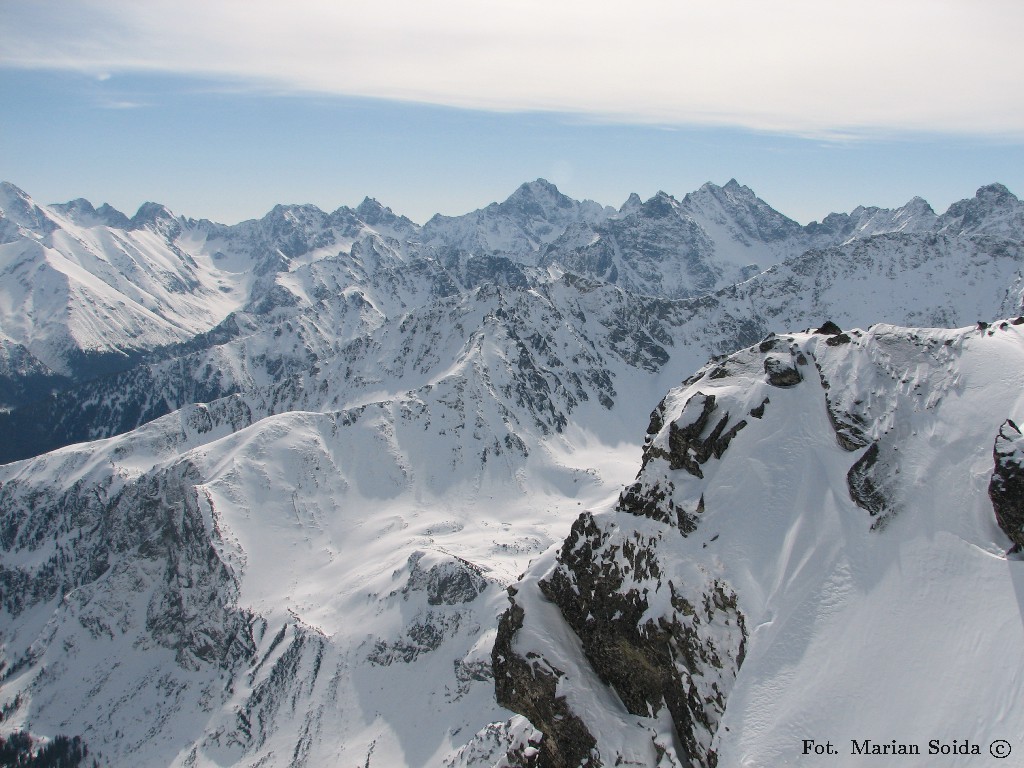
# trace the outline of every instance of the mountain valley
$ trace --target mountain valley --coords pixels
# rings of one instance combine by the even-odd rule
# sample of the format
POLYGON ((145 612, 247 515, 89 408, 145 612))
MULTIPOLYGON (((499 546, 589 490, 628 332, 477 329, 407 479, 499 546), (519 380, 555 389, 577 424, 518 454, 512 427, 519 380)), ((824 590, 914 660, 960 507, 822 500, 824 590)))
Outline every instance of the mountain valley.
POLYGON ((45 207, 9 183, 0 187, 0 734, 78 735, 103 764, 143 766, 746 766, 803 765, 802 739, 1011 739, 1024 728, 1015 712, 1022 679, 991 661, 1024 651, 1019 486, 1024 398, 1024 204, 998 183, 938 214, 918 197, 898 209, 858 208, 803 227, 736 182, 611 206, 569 198, 541 179, 478 211, 417 224, 373 200, 327 213, 308 205, 277 206, 263 218, 231 226, 185 218, 149 202, 134 217, 82 200, 45 207))

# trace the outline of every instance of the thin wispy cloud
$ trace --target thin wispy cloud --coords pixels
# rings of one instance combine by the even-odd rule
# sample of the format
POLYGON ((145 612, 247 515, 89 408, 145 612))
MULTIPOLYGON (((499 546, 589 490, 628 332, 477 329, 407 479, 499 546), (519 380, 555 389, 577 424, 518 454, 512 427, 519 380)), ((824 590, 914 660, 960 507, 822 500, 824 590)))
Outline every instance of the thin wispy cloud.
POLYGON ((148 103, 138 101, 102 99, 96 102, 96 105, 103 109, 122 110, 131 110, 144 108, 150 106, 148 103))
POLYGON ((1024 7, 1018 0, 866 0, 851 2, 735 0, 639 0, 633 3, 519 0, 395 0, 387 5, 317 0, 278 1, 114 0, 38 0, 32 3, 6 2, 0 23, 0 63, 14 67, 67 69, 92 73, 157 72, 225 79, 271 89, 393 99, 497 111, 551 110, 625 122, 674 125, 725 125, 806 135, 847 136, 876 131, 931 131, 1024 137, 1024 100, 1020 96, 1024 60, 1018 54, 1024 7))

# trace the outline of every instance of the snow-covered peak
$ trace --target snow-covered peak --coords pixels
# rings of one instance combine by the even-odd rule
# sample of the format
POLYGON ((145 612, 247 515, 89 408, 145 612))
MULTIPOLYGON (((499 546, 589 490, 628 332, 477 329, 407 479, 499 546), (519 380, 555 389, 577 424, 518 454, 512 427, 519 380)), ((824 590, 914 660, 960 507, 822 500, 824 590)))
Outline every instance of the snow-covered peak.
POLYGON ((933 208, 927 200, 919 196, 915 196, 899 209, 906 212, 906 215, 935 215, 933 208))
POLYGON ((554 223, 560 223, 564 220, 592 220, 610 215, 613 211, 590 200, 577 201, 565 195, 552 183, 542 178, 523 184, 504 201, 500 203, 492 203, 487 210, 495 210, 505 215, 538 219, 554 223))
POLYGON ((496 689, 500 703, 526 715, 541 732, 530 745, 554 765, 602 765, 769 766, 792 764, 809 742, 830 740, 839 765, 854 765, 876 745, 913 744, 917 754, 963 754, 963 765, 985 766, 991 741, 1024 728, 1024 715, 1007 710, 1020 685, 991 660, 1024 654, 1024 636, 1019 619, 1019 556, 1007 553, 1011 540, 996 524, 1020 534, 1022 481, 1016 432, 1006 420, 1024 409, 1018 380, 1024 373, 1024 334, 1013 320, 952 330, 898 328, 782 334, 713 362, 671 392, 651 415, 642 470, 614 504, 582 512, 562 545, 537 559, 509 592, 511 606, 500 622, 494 655, 496 689), (995 463, 1001 470, 994 508, 985 489, 995 463), (962 712, 976 712, 968 735, 959 724, 962 712))
POLYGON ((170 241, 177 237, 182 232, 182 221, 164 205, 153 202, 146 202, 141 205, 136 213, 129 222, 129 229, 133 230, 150 229, 170 241))
POLYGON ((679 203, 673 196, 660 189, 657 193, 641 204, 637 212, 639 216, 648 219, 657 220, 678 216, 679 203))
POLYGON ((96 210, 90 201, 84 198, 78 198, 64 203, 50 204, 50 209, 74 222, 79 223, 83 221, 90 224, 95 218, 96 210))
POLYGON ((545 208, 557 207, 564 208, 569 208, 573 206, 574 201, 566 196, 558 190, 557 186, 543 178, 539 178, 533 181, 524 183, 506 199, 505 204, 509 205, 536 204, 545 208))
POLYGON ((57 229, 57 225, 47 214, 27 193, 9 182, 0 182, 0 243, 12 242, 22 234, 39 237, 43 237, 57 229))
POLYGON ((639 195, 633 191, 624 203, 620 206, 618 213, 621 216, 627 215, 636 211, 642 206, 643 202, 639 195))
POLYGON ((958 234, 982 234, 1006 236, 1018 240, 1024 239, 1024 204, 1004 185, 996 183, 979 188, 974 197, 956 202, 939 218, 937 226, 940 231, 958 234))
POLYGON ((920 197, 915 197, 898 209, 858 206, 849 213, 831 213, 820 222, 812 222, 803 229, 809 236, 808 245, 823 246, 836 245, 879 235, 900 232, 909 233, 934 231, 938 218, 929 203, 920 197))
MULTIPOLYGON (((794 744, 776 744, 819 716, 815 733, 874 712, 856 704, 878 696, 861 670, 887 664, 883 693, 901 696, 893 670, 914 660, 900 633, 939 634, 950 598, 1007 618, 986 649, 1002 641, 1017 607, 995 522, 987 535, 978 515, 993 446, 1006 459, 1006 501, 1016 503, 1019 441, 998 423, 1020 419, 1021 320, 956 330, 838 330, 883 321, 960 324, 1021 309, 1023 246, 1007 239, 913 232, 893 210, 857 208, 858 236, 808 251, 808 232, 771 240, 785 223, 741 184, 706 185, 685 199, 632 197, 618 214, 576 203, 541 180, 520 187, 507 201, 418 229, 373 200, 327 214, 315 206, 278 206, 264 217, 234 226, 180 220, 156 205, 140 229, 84 224, 85 203, 47 211, 63 229, 1 246, 0 319, 9 361, 39 373, 44 351, 133 356, 133 367, 0 417, 4 435, 55 437, 64 447, 0 468, 1 648, 3 726, 86 733, 115 765, 143 754, 148 766, 371 764, 492 768, 512 741, 524 748, 538 733, 495 703, 490 648, 519 692, 550 703, 547 734, 595 733, 606 761, 648 765, 720 753, 720 764, 783 765, 794 744), (826 664, 856 696, 835 718, 820 717, 826 664), (533 559, 513 613, 497 628, 503 589, 533 559), (872 654, 846 639, 852 625, 881 640, 872 654), (175 221, 183 228, 171 243, 154 225, 175 221), (713 353, 721 356, 649 410, 713 353), (757 717, 778 700, 780 728, 757 717), (771 330, 820 326, 819 332, 764 336, 771 330), (900 564, 934 580, 901 581, 900 564), (907 495, 935 487, 932 497, 910 504, 907 495), (736 277, 785 260, 738 285, 736 277)), ((933 648, 920 682, 940 701, 952 678, 927 677, 980 636, 968 621, 955 651, 933 648)), ((968 670, 1002 701, 1014 701, 1013 678, 973 661, 968 670)), ((942 723, 985 702, 956 692, 942 723)), ((924 201, 909 201, 904 220, 932 213, 924 201)), ((988 209, 1013 204, 996 190, 988 209)))
POLYGON ((78 225, 86 227, 105 225, 112 228, 126 230, 131 227, 131 221, 125 214, 105 202, 97 210, 88 199, 78 198, 65 203, 53 204, 48 206, 50 210, 78 225))
POLYGON ((682 210, 707 227, 723 227, 735 229, 737 236, 767 243, 792 238, 799 235, 801 228, 797 223, 772 208, 762 200, 748 187, 741 185, 733 178, 722 188, 708 182, 697 191, 686 195, 679 206, 682 210))
POLYGON ((354 210, 355 215, 363 222, 382 234, 398 238, 410 236, 419 229, 418 225, 403 215, 396 215, 391 208, 384 205, 374 198, 366 197, 354 210))
POLYGON ((0 209, 13 212, 34 205, 34 203, 28 194, 15 185, 7 181, 0 181, 0 209))
POLYGON ((394 215, 390 208, 383 205, 375 199, 367 196, 363 200, 356 208, 355 211, 365 222, 372 224, 384 217, 394 215))
POLYGON ((327 217, 326 213, 317 206, 312 204, 277 204, 260 220, 271 227, 285 226, 309 228, 318 226, 322 226, 327 217))
POLYGON ((562 194, 556 186, 542 178, 522 185, 503 202, 495 202, 483 208, 458 217, 436 215, 425 224, 422 231, 424 244, 445 249, 454 249, 472 253, 505 254, 527 263, 535 263, 540 249, 558 238, 570 224, 581 222, 595 223, 607 218, 615 213, 614 209, 589 200, 577 201, 562 194))

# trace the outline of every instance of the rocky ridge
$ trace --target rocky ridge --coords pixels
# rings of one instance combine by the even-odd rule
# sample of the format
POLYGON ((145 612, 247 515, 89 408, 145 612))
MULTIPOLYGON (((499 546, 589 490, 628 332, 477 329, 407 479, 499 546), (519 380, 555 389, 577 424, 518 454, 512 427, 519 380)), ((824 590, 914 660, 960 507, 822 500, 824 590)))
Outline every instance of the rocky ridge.
MULTIPOLYGON (((994 567, 1014 540, 1016 382, 1022 289, 1014 197, 991 187, 942 218, 917 202, 898 212, 856 211, 821 237, 775 214, 740 185, 708 186, 681 201, 632 199, 618 212, 570 201, 538 181, 482 215, 463 245, 423 244, 423 230, 371 200, 329 215, 311 206, 280 206, 262 220, 231 228, 179 218, 155 204, 125 221, 81 201, 44 209, 5 187, 3 258, 41 258, 118 305, 117 259, 149 286, 130 301, 174 324, 176 279, 183 295, 229 297, 200 322, 208 330, 116 347, 128 368, 100 380, 55 373, 20 342, 5 340, 13 371, 60 380, 63 392, 0 417, 2 434, 32 436, 16 462, 0 468, 3 728, 75 734, 116 763, 145 749, 149 765, 373 763, 458 766, 596 764, 730 765, 744 749, 774 765, 787 754, 749 718, 764 697, 804 713, 807 705, 781 683, 790 669, 810 702, 822 701, 800 660, 784 657, 792 637, 841 643, 832 614, 863 622, 897 598, 932 635, 943 632, 912 585, 931 583, 1001 616, 1013 605, 994 567), (695 233, 715 257, 814 245, 741 283, 684 298, 646 295, 646 289, 549 259, 552 244, 572 227, 655 237, 654 220, 695 233), (914 582, 894 575, 884 542, 899 542, 909 574, 926 572, 935 545, 947 569, 914 582), (860 325, 880 320, 961 325, 955 332, 860 325), (891 586, 864 604, 849 596, 869 590, 876 578, 891 586), (960 555, 951 540, 968 542, 988 559, 960 555), (713 361, 662 400, 662 394, 713 355, 713 361), (73 689, 59 682, 69 668, 84 681, 73 689), (938 530, 939 546, 911 534, 938 530), (119 242, 117 258, 93 246, 119 242), (987 597, 966 599, 965 583, 987 597), (1012 320, 974 324, 999 313, 1012 320)), ((861 692, 869 660, 854 646, 837 674, 861 692)), ((911 625, 873 628, 905 663, 911 625)), ((981 689, 1004 691, 1003 683, 968 663, 981 689)), ((934 668, 960 669, 965 662, 926 649, 934 668)), ((952 697, 950 706, 984 709, 969 688, 952 697)))
MULTIPOLYGON (((885 614, 890 594, 883 588, 859 597, 843 589, 826 598, 827 610, 806 602, 806 587, 860 570, 859 558, 891 575, 895 591, 915 590, 913 578, 904 579, 886 536, 908 551, 949 529, 991 554, 1006 552, 1006 537, 1019 547, 1020 431, 1004 416, 1021 408, 1020 393, 999 373, 1024 362, 1024 338, 1014 320, 953 331, 877 327, 844 333, 833 323, 812 333, 776 336, 706 366, 665 398, 652 414, 639 474, 610 508, 581 514, 561 548, 538 559, 508 592, 511 605, 502 618, 493 654, 499 702, 527 717, 544 735, 533 740, 536 766, 669 765, 700 767, 737 764, 737 754, 755 755, 757 764, 774 764, 787 750, 749 735, 763 713, 749 709, 750 689, 792 679, 785 665, 786 625, 804 627, 809 620, 843 630, 851 610, 887 636, 859 605, 885 614), (989 492, 997 515, 970 478, 992 476, 989 492), (957 423, 955 446, 946 452, 935 439, 957 423), (949 456, 962 453, 958 468, 949 466, 949 456), (783 577, 787 588, 765 592, 783 577), (990 439, 997 429, 994 467, 990 439), (800 374, 779 379, 780 368, 800 374), (1006 533, 994 533, 996 519, 1006 533)), ((790 694, 778 707, 801 695, 799 709, 838 706, 830 694, 811 692, 790 694)), ((839 662, 847 679, 866 674, 872 685, 887 687, 856 662, 839 662)), ((966 677, 986 663, 981 654, 955 660, 966 677)), ((892 637, 896 654, 921 652, 914 640, 892 637)), ((933 609, 920 597, 902 607, 910 615, 933 609)), ((819 670, 814 654, 831 652, 810 647, 800 665, 819 670)), ((861 733, 863 715, 847 729, 861 733)), ((918 679, 905 670, 898 685, 918 679)), ((1024 644, 1019 628, 1009 642, 1024 644)), ((1005 582, 999 593, 1014 602, 1005 582)), ((888 716, 906 718, 885 706, 888 716)))

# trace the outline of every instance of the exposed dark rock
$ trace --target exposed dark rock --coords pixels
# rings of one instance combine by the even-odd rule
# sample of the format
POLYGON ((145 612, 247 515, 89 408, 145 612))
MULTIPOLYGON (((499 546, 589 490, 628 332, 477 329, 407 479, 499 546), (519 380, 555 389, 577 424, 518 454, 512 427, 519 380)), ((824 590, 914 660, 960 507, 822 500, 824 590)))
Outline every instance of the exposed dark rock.
POLYGON ((870 442, 863 430, 864 420, 859 414, 845 412, 829 397, 828 392, 830 385, 820 365, 815 361, 815 366, 818 372, 822 387, 825 391, 826 412, 837 439, 838 444, 845 450, 854 451, 864 447, 870 442))
POLYGON ((871 469, 877 463, 879 451, 878 442, 871 444, 867 451, 857 460, 848 472, 847 479, 849 490, 851 497, 858 505, 873 515, 879 515, 886 507, 886 498, 879 492, 871 478, 871 469))
POLYGON ((826 410, 831 424, 835 432, 837 441, 841 447, 848 451, 854 451, 864 447, 869 442, 861 427, 863 419, 855 414, 851 414, 840 411, 826 395, 826 410))
POLYGON ((647 517, 677 527, 684 537, 696 530, 700 515, 703 511, 703 500, 695 512, 690 512, 679 506, 670 498, 672 487, 670 483, 667 491, 659 486, 648 487, 639 481, 627 487, 619 496, 618 509, 636 516, 647 517))
POLYGON ((146 631, 157 643, 173 651, 180 666, 194 670, 210 665, 228 669, 253 656, 252 615, 237 607, 238 584, 235 575, 219 555, 204 522, 196 483, 200 476, 194 466, 185 462, 142 476, 116 492, 108 485, 77 484, 57 495, 21 496, 15 483, 0 488, 0 507, 3 511, 2 547, 36 549, 36 543, 76 527, 88 533, 72 548, 58 546, 49 558, 31 566, 0 567, 0 592, 6 609, 14 614, 61 595, 74 595, 68 601, 82 626, 95 637, 121 635, 132 618, 125 613, 127 605, 104 600, 110 593, 143 606, 146 631), (136 575, 142 564, 163 576, 151 584, 136 575), (33 507, 31 516, 24 505, 33 507))
POLYGON ((690 420, 686 426, 680 427, 676 420, 669 425, 668 452, 652 446, 645 453, 645 464, 650 458, 659 457, 667 459, 672 469, 683 469, 697 477, 704 477, 700 467, 712 456, 720 458, 736 434, 748 424, 742 419, 726 430, 730 417, 730 413, 725 413, 706 436, 702 436, 710 422, 711 415, 716 409, 716 397, 699 392, 691 397, 684 406, 681 418, 690 420), (693 409, 701 409, 699 414, 693 419, 693 409))
POLYGON ((1015 551, 1024 548, 1024 437, 1016 424, 1008 419, 1002 424, 996 437, 993 451, 994 459, 994 468, 988 490, 999 526, 1013 542, 1015 551))
MULTIPOLYGON (((593 751, 597 741, 581 719, 569 709, 564 697, 557 696, 556 687, 562 672, 546 665, 539 658, 527 659, 516 654, 513 649, 514 636, 523 626, 524 611, 510 595, 511 606, 501 617, 492 654, 496 698, 500 705, 525 716, 544 736, 538 746, 539 751, 526 763, 513 762, 523 768, 599 768, 603 764, 593 751)), ((514 760, 522 755, 509 755, 510 760, 514 760)))
MULTIPOLYGON (((687 588, 663 582, 664 570, 658 556, 658 540, 610 532, 598 525, 592 515, 586 512, 577 519, 559 554, 558 566, 539 588, 558 608, 581 641, 586 658, 599 677, 615 690, 628 712, 645 717, 667 707, 675 725, 679 755, 688 766, 711 768, 717 764, 717 754, 707 746, 725 707, 725 696, 744 655, 746 629, 733 592, 716 580, 703 589, 691 590, 696 599, 687 599, 687 588), (645 618, 650 608, 647 591, 655 586, 671 590, 670 613, 656 618, 645 618)), ((509 676, 499 690, 499 702, 509 707, 507 689, 511 679, 508 656, 512 649, 505 637, 522 625, 523 611, 516 604, 503 616, 495 651, 495 673, 509 676)), ((511 708, 524 714, 547 735, 550 727, 534 718, 551 718, 537 701, 521 702, 511 708)), ((536 675, 519 683, 552 701, 555 677, 539 676, 548 690, 538 688, 536 675)), ((557 742, 559 735, 548 735, 557 742)))
POLYGON ((456 557, 434 565, 426 570, 422 568, 420 562, 424 556, 424 552, 417 552, 409 557, 410 576, 402 592, 407 594, 411 591, 425 591, 429 605, 453 605, 471 602, 487 588, 487 581, 478 567, 463 559, 456 557))
POLYGON ((753 417, 759 419, 763 417, 765 410, 766 405, 770 403, 769 397, 765 397, 761 404, 751 409, 750 414, 753 417))
POLYGON ((708 375, 709 379, 713 380, 725 378, 731 375, 731 373, 725 365, 718 365, 708 375))
POLYGON ((665 403, 664 398, 650 414, 649 423, 645 434, 649 437, 656 435, 661 430, 664 425, 665 403))
POLYGON ((842 344, 847 344, 851 342, 850 336, 846 333, 840 333, 830 337, 826 341, 827 346, 838 346, 842 344))
POLYGON ((847 482, 850 495, 854 502, 878 520, 872 525, 872 529, 882 529, 896 511, 890 492, 890 476, 899 470, 893 466, 893 459, 883 457, 883 445, 875 441, 858 461, 852 466, 847 475, 847 482))
POLYGON ((0 736, 0 766, 15 768, 75 768, 80 765, 90 766, 99 768, 100 762, 95 758, 89 760, 90 751, 79 736, 58 735, 51 740, 37 741, 28 733, 23 731, 14 731, 6 737, 0 736))
POLYGON ((778 345, 778 339, 774 333, 770 333, 767 337, 759 343, 758 350, 762 353, 766 353, 776 349, 778 345))
POLYGON ((794 386, 803 380, 795 360, 791 357, 776 353, 771 353, 764 359, 764 369, 770 385, 783 388, 794 386))
POLYGON ((379 666, 385 666, 397 663, 411 663, 420 656, 435 651, 449 638, 458 633, 462 620, 462 615, 458 612, 429 611, 404 628, 402 635, 396 639, 388 641, 378 639, 367 658, 370 662, 379 666))
POLYGON ((828 320, 814 332, 815 334, 830 335, 837 335, 842 333, 841 328, 836 324, 830 320, 828 320))

